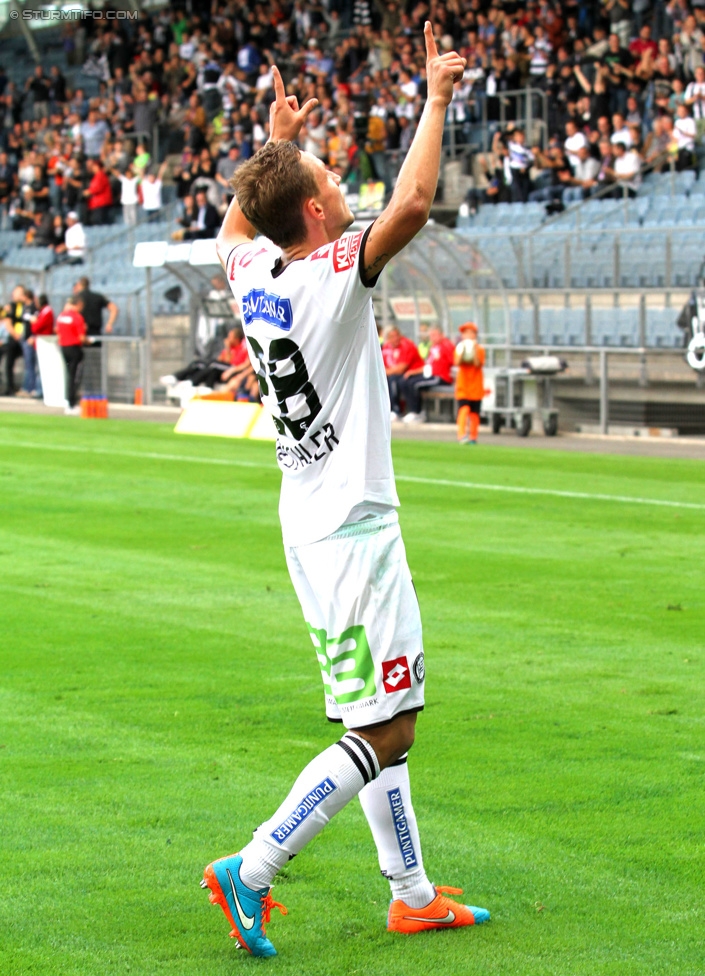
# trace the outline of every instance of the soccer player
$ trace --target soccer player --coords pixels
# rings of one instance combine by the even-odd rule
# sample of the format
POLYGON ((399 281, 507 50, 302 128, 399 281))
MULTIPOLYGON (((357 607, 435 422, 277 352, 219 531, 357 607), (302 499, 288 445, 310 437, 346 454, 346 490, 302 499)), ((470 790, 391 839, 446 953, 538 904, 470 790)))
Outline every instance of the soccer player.
POLYGON ((288 567, 322 672, 327 717, 346 726, 345 735, 308 763, 277 810, 260 825, 241 852, 217 860, 205 869, 202 885, 225 913, 240 945, 254 956, 271 956, 277 953, 264 931, 274 903, 269 890, 276 873, 358 795, 374 838, 383 875, 389 879, 392 895, 387 928, 408 933, 476 924, 490 918, 486 910, 463 905, 445 896, 460 890, 437 888, 426 878, 405 759, 412 744, 417 712, 423 708, 424 662, 420 616, 398 524, 398 503, 391 460, 389 398, 370 294, 383 267, 426 223, 437 185, 445 112, 466 63, 454 52, 438 55, 430 23, 425 24, 429 98, 387 210, 364 232, 344 234, 354 219, 339 188, 340 178, 313 155, 300 151, 293 142, 316 100, 299 107, 295 97, 286 97, 279 72, 273 67, 276 99, 271 108, 271 141, 234 173, 235 194, 217 240, 217 251, 240 309, 251 360, 259 379, 263 404, 272 414, 277 431, 276 457, 283 474, 279 509, 288 567))

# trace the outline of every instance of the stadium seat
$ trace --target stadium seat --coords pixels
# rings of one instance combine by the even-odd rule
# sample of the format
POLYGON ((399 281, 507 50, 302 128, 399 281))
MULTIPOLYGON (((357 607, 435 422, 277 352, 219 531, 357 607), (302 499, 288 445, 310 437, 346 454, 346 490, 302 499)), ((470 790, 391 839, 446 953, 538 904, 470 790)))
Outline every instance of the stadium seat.
POLYGON ((681 348, 683 341, 683 331, 675 324, 680 310, 672 308, 648 309, 646 323, 646 342, 648 346, 681 348))

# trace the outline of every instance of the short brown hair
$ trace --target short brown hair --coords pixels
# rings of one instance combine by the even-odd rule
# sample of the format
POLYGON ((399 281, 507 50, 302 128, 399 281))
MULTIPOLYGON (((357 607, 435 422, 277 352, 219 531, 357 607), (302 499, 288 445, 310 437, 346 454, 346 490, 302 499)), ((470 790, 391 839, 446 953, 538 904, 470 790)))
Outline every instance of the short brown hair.
POLYGON ((274 141, 266 144, 249 160, 236 170, 230 182, 242 212, 256 230, 284 249, 305 240, 306 229, 303 217, 304 202, 318 193, 318 185, 313 171, 303 163, 298 146, 289 141, 274 141))

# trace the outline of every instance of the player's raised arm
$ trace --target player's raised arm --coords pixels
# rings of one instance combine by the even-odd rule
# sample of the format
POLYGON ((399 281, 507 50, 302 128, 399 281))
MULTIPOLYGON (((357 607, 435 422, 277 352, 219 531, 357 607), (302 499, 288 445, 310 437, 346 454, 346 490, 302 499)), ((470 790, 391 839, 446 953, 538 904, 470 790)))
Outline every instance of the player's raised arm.
POLYGON ((443 132, 446 110, 453 96, 453 85, 462 79, 466 61, 453 51, 439 56, 433 35, 432 24, 427 21, 424 28, 427 60, 428 94, 426 104, 412 144, 401 169, 389 204, 374 224, 366 242, 363 263, 364 275, 369 279, 377 275, 388 261, 408 244, 426 223, 435 196, 439 173, 443 132))
MULTIPOLYGON (((272 65, 272 72, 275 94, 275 98, 270 107, 270 140, 295 140, 298 136, 301 128, 309 114, 319 104, 316 98, 309 99, 301 109, 295 96, 286 96, 283 80, 277 67, 272 65)), ((216 249, 221 264, 224 268, 232 248, 255 237, 255 230, 242 212, 235 197, 233 197, 216 240, 216 249)))

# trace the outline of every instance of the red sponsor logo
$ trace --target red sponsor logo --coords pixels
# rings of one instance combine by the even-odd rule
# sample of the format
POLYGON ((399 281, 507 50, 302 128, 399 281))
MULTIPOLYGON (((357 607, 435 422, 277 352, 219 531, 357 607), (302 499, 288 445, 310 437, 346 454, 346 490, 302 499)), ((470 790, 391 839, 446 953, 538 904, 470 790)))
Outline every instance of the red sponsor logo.
POLYGON ((353 268, 359 251, 364 231, 353 234, 344 236, 335 242, 333 252, 333 263, 335 272, 347 271, 353 268))
POLYGON ((401 657, 393 660, 382 662, 382 672, 384 688, 387 693, 395 692, 411 688, 411 676, 410 671, 406 657, 401 657))
POLYGON ((231 266, 231 271, 229 276, 230 280, 234 280, 235 276, 235 269, 236 265, 242 268, 247 268, 255 258, 262 254, 266 254, 266 248, 261 248, 255 251, 248 250, 239 255, 235 254, 231 266))
POLYGON ((325 245, 324 247, 320 248, 313 252, 310 256, 310 260, 313 261, 328 258, 330 254, 330 245, 325 245))

